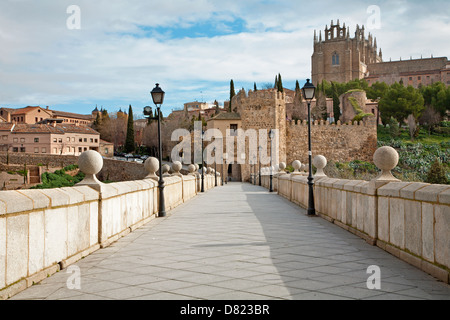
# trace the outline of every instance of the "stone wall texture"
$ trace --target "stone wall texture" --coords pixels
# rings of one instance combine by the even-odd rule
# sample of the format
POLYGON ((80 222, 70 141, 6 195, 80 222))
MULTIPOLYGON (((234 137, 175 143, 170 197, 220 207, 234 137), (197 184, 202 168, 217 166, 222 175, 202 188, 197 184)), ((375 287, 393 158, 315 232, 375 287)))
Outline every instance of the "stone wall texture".
MULTIPOLYGON (((346 162, 356 159, 372 162, 374 153, 377 147, 377 130, 374 119, 367 120, 369 121, 351 124, 331 125, 325 122, 315 122, 311 126, 311 140, 313 156, 318 155, 324 155, 329 161, 346 162)), ((306 122, 297 123, 291 122, 287 125, 286 136, 287 145, 286 154, 286 163, 290 164, 295 160, 299 160, 303 163, 308 163, 308 126, 306 122)))

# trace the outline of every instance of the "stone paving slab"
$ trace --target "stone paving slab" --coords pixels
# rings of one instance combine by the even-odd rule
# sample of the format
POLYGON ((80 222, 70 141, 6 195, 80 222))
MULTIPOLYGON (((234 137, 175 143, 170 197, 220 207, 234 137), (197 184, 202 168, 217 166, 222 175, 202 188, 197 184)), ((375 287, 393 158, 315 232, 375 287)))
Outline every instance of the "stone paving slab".
POLYGON ((425 273, 325 220, 306 216, 305 211, 281 197, 257 186, 238 183, 230 183, 222 187, 212 189, 169 212, 167 217, 154 220, 108 247, 97 251, 73 265, 79 268, 81 277, 80 289, 70 289, 67 284, 73 274, 63 270, 11 298, 11 300, 255 300, 342 300, 355 299, 398 300, 435 299, 450 300, 450 287, 425 273), (367 289, 367 268, 372 265, 380 266, 381 273, 381 290, 371 290, 367 289))

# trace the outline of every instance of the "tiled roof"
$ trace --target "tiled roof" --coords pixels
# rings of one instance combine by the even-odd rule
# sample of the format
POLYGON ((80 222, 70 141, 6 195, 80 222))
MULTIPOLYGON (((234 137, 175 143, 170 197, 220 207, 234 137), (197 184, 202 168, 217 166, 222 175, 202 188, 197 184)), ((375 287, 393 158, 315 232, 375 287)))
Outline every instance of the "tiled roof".
POLYGON ((60 134, 69 133, 92 134, 99 135, 98 132, 89 127, 72 125, 66 124, 58 124, 55 126, 47 124, 20 124, 4 123, 0 123, 0 131, 11 131, 11 128, 13 133, 45 133, 60 134))
POLYGON ((87 120, 89 121, 93 119, 93 116, 91 115, 85 115, 73 113, 61 111, 50 110, 48 110, 52 112, 54 116, 58 116, 63 117, 80 119, 87 120))

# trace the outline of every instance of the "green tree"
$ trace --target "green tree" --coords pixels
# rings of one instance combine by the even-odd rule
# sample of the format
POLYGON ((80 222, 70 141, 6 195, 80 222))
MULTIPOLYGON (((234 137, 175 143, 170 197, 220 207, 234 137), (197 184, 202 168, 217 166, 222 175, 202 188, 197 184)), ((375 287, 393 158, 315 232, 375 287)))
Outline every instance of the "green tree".
POLYGON ((255 81, 254 86, 254 91, 258 91, 257 86, 255 81))
POLYGON ((333 106, 334 120, 337 125, 338 120, 339 122, 341 110, 340 109, 340 101, 337 89, 335 83, 332 83, 332 89, 333 95, 332 93, 333 102, 333 106))
POLYGON ((423 94, 424 102, 427 107, 431 107, 438 112, 441 116, 445 116, 446 112, 450 111, 450 87, 446 87, 446 85, 441 82, 436 82, 429 86, 422 86, 419 91, 423 94))
POLYGON ((235 95, 236 95, 235 91, 234 82, 235 81, 231 80, 230 85, 230 96, 229 111, 232 112, 232 100, 235 95))
POLYGON ((384 82, 379 82, 377 81, 376 83, 372 84, 373 85, 366 90, 367 98, 372 100, 377 101, 383 98, 386 94, 389 89, 389 86, 384 82))
POLYGON ((379 102, 379 109, 384 119, 394 118, 401 124, 405 121, 411 113, 417 121, 424 110, 424 99, 421 93, 416 89, 411 86, 406 87, 399 83, 394 83, 389 89, 384 97, 379 102))
POLYGON ((278 89, 278 75, 276 75, 275 78, 274 89, 278 89))
POLYGON ((284 91, 283 86, 281 75, 282 74, 278 74, 277 89, 278 92, 282 92, 284 91))
POLYGON ((129 108, 127 126, 127 131, 125 145, 125 151, 131 153, 129 152, 134 152, 135 148, 134 126, 133 114, 132 110, 132 106, 130 104, 129 108))

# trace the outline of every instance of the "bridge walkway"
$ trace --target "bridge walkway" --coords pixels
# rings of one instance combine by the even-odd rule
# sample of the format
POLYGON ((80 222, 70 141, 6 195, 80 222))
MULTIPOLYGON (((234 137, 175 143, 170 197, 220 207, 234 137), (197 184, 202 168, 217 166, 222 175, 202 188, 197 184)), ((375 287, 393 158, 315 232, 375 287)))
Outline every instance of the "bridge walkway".
POLYGON ((68 268, 14 296, 10 300, 33 299, 45 299, 106 300, 110 299, 181 300, 241 300, 384 299, 435 299, 450 300, 450 287, 416 268, 319 217, 307 217, 304 210, 281 197, 257 186, 240 183, 229 183, 223 187, 212 189, 169 212, 168 217, 156 219, 106 248, 97 251, 68 268), (380 271, 380 288, 369 289, 367 283, 370 276, 367 271, 370 266, 378 266, 380 271))

